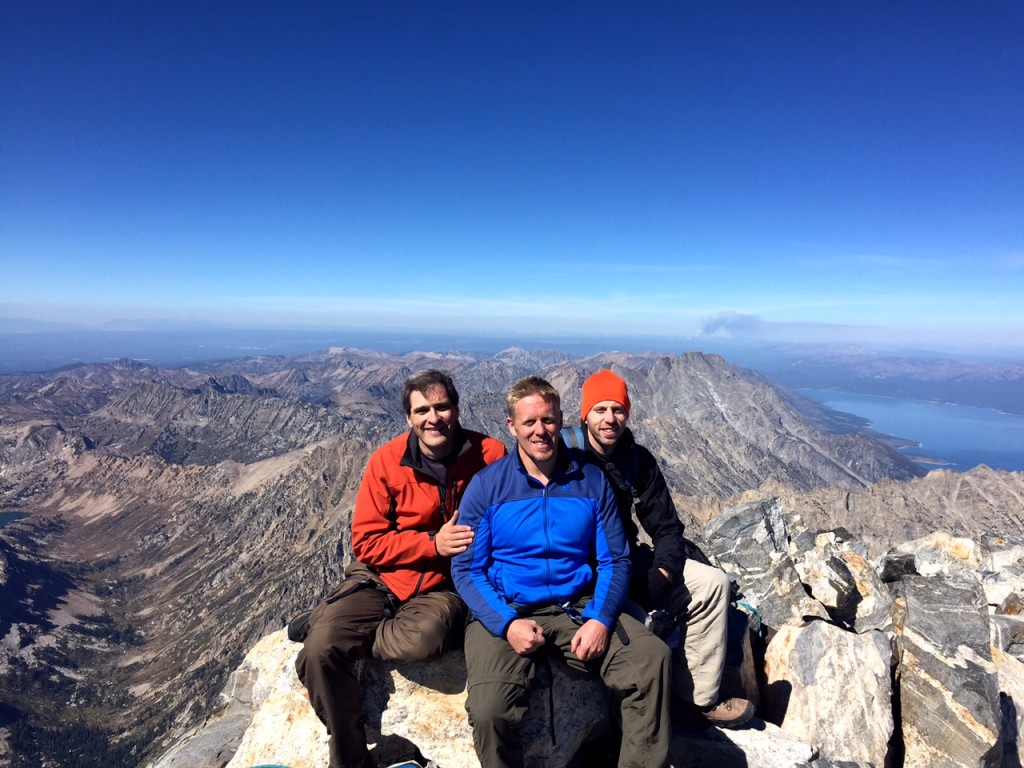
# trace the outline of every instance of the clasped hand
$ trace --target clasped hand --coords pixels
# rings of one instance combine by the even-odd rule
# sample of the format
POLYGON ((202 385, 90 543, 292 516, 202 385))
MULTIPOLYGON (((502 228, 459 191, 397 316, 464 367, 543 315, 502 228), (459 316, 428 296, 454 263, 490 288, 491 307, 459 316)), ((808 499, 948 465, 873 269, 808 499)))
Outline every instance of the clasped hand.
POLYGON ((570 649, 581 661, 586 662, 601 657, 608 649, 608 628, 602 623, 595 619, 589 619, 578 629, 571 640, 570 649))

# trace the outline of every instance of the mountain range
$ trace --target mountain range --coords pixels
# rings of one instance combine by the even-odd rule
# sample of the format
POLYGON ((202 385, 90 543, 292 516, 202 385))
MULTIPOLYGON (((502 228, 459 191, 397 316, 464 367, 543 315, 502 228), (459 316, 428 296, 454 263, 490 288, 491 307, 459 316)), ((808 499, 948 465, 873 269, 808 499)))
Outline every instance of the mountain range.
POLYGON ((881 552, 894 541, 941 529, 960 535, 1024 532, 1024 480, 1021 475, 979 468, 968 473, 926 472, 887 443, 853 430, 850 420, 715 355, 602 354, 582 357, 556 351, 505 350, 493 356, 420 352, 397 355, 345 347, 299 356, 261 356, 180 368, 158 368, 130 360, 0 377, 0 511, 28 515, 0 529, 0 757, 13 765, 139 765, 155 757, 213 706, 227 676, 253 644, 331 589, 351 555, 347 529, 366 458, 383 441, 406 428, 400 404, 401 384, 411 372, 430 367, 451 371, 462 395, 461 422, 512 443, 504 423, 504 393, 521 375, 542 374, 562 392, 567 422, 578 417, 580 383, 594 370, 611 366, 629 382, 635 435, 658 456, 682 517, 693 529, 733 503, 766 491, 786 498, 805 520, 821 527, 845 526, 881 552))

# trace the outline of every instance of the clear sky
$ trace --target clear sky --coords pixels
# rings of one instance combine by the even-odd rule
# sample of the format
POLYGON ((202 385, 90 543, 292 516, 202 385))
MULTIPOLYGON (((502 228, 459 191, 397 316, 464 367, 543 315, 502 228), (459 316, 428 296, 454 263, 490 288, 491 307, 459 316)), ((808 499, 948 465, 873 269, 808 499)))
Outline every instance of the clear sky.
POLYGON ((0 318, 100 324, 113 320, 183 320, 265 327, 357 326, 374 328, 665 335, 735 334, 776 339, 898 341, 943 345, 1024 344, 1024 7, 1020 0, 908 2, 761 0, 746 2, 296 2, 247 0, 39 2, 0 3, 0 318))

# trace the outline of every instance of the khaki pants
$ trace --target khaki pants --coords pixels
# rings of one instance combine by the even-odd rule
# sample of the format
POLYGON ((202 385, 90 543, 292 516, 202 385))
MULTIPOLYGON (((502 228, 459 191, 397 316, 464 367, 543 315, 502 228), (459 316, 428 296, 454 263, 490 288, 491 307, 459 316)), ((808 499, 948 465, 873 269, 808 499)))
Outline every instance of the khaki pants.
POLYGON ((677 697, 700 706, 709 706, 717 703, 726 658, 728 611, 731 599, 729 578, 722 570, 692 560, 685 560, 682 577, 690 596, 685 621, 680 623, 680 643, 673 656, 673 690, 677 697))
MULTIPOLYGON (((670 661, 669 648, 628 614, 620 616, 619 623, 630 641, 626 645, 614 630, 609 636, 609 649, 602 658, 584 664, 570 650, 570 642, 578 627, 560 607, 553 606, 537 610, 522 618, 531 618, 542 627, 547 644, 545 649, 559 653, 570 667, 598 674, 620 703, 623 738, 619 761, 620 767, 659 768, 667 764, 671 725, 669 717, 670 661)), ((522 768, 523 750, 518 727, 528 707, 530 683, 534 672, 534 657, 518 655, 505 639, 494 636, 477 621, 467 626, 465 642, 468 693, 466 706, 473 729, 474 744, 482 768, 522 768)), ((585 599, 577 607, 581 609, 587 603, 585 599)))
MULTIPOLYGON (((719 569, 688 558, 684 563, 682 584, 687 592, 686 616, 680 622, 680 641, 678 647, 673 649, 673 693, 677 699, 703 707, 717 704, 726 658, 728 637, 728 613, 731 597, 729 576, 719 569)), ((628 601, 624 609, 641 622, 646 619, 647 608, 628 601)))
POLYGON ((368 658, 406 662, 422 661, 439 655, 458 643, 465 621, 465 606, 454 592, 438 591, 416 596, 397 606, 393 617, 389 617, 389 602, 394 603, 394 597, 379 587, 368 568, 360 563, 353 563, 346 571, 346 579, 334 594, 316 607, 310 617, 309 631, 296 660, 296 670, 308 693, 311 704, 330 735, 330 768, 361 768, 370 764, 361 713, 361 698, 355 664, 357 660, 368 658), (371 579, 369 586, 359 579, 371 579))

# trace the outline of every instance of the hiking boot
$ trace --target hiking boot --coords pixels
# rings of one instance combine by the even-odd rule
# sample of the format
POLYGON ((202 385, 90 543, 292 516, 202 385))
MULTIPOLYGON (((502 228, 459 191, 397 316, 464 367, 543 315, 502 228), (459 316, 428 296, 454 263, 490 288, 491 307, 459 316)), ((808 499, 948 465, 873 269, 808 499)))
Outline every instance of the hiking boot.
POLYGON ((716 704, 710 707, 700 709, 701 713, 708 723, 720 728, 734 728, 746 724, 754 716, 754 706, 750 701, 740 698, 730 698, 721 700, 716 704))

